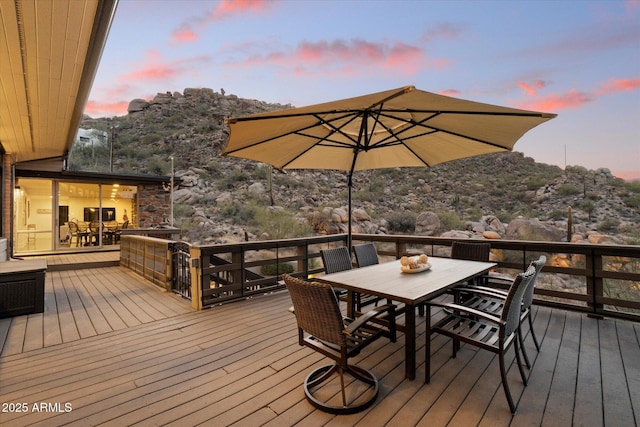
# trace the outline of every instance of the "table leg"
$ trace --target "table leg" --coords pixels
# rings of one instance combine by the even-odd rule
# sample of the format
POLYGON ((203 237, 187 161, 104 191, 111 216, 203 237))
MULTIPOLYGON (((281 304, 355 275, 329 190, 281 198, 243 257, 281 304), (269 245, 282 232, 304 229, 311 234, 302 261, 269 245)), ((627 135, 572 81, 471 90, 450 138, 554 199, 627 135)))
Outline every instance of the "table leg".
POLYGON ((416 328, 415 307, 407 304, 405 314, 405 378, 411 380, 415 379, 416 363, 416 328))
POLYGON ((425 383, 430 383, 430 351, 431 347, 430 342, 430 338, 431 334, 430 329, 431 318, 430 314, 431 308, 429 304, 426 307, 425 319, 426 331, 425 330, 426 337, 425 352, 426 350, 425 365, 425 383))
POLYGON ((354 319, 355 317, 355 301, 356 293, 348 289, 347 294, 347 317, 354 319))

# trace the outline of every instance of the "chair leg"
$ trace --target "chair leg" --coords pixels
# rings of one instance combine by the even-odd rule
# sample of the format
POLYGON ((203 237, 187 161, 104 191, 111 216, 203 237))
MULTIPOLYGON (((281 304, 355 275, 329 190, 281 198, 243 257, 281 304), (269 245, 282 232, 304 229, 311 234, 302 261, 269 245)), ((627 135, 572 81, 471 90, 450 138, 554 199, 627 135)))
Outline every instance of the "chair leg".
POLYGON ((524 339, 522 334, 522 330, 519 326, 517 333, 518 337, 517 338, 520 342, 521 347, 521 351, 526 365, 528 369, 531 369, 531 365, 528 356, 524 343, 524 339))
MULTIPOLYGON (((520 359, 520 354, 519 343, 520 339, 516 336, 514 340, 514 348, 516 356, 516 359, 520 374, 523 382, 525 386, 527 385, 528 381, 523 367, 521 357, 520 359)), ((518 335, 520 335, 519 331, 519 327, 517 336, 518 335)))
POLYGON ((304 383, 304 389, 307 400, 316 408, 329 413, 341 415, 352 414, 359 412, 368 408, 376 401, 379 390, 379 385, 377 379, 371 372, 357 366, 349 365, 345 368, 341 368, 338 364, 322 366, 308 375, 304 383), (320 386, 336 372, 340 377, 341 393, 342 403, 334 405, 327 401, 318 399, 314 394, 315 388, 320 386), (344 378, 344 374, 347 374, 356 380, 367 385, 369 387, 366 395, 360 396, 352 403, 347 402, 344 378))
POLYGON ((540 345, 536 336, 535 333, 533 325, 533 320, 531 314, 529 314, 528 319, 530 327, 530 332, 537 350, 539 353, 540 349, 540 345))
POLYGON ((346 407, 347 405, 346 395, 344 379, 344 373, 342 368, 338 368, 339 376, 340 376, 341 390, 342 397, 343 407, 346 407))
POLYGON ((506 373, 504 357, 504 352, 501 352, 499 355, 500 370, 502 381, 504 391, 512 414, 516 414, 516 407, 514 403, 508 386, 506 373))

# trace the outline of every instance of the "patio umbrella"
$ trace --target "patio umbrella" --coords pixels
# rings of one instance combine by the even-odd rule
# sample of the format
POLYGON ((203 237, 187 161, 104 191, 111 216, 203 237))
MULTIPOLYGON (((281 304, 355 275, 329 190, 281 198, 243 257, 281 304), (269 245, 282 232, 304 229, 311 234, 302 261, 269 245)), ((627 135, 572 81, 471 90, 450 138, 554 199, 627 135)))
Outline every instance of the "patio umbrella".
POLYGON ((412 86, 309 106, 227 119, 230 130, 230 137, 221 155, 240 157, 270 164, 279 169, 318 169, 348 171, 348 245, 351 246, 351 197, 353 172, 361 170, 400 167, 431 167, 440 163, 468 157, 511 150, 518 139, 532 128, 551 119, 557 115, 492 105, 449 97, 419 90, 412 86))

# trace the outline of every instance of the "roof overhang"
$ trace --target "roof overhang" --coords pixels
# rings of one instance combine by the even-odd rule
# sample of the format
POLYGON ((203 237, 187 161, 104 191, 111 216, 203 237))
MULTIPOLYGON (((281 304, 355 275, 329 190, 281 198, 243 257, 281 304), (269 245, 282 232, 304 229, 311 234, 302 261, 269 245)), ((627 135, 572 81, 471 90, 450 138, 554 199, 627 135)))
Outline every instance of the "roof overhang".
POLYGON ((13 161, 17 163, 44 160, 51 166, 51 159, 56 168, 62 167, 74 141, 76 134, 115 12, 118 0, 57 0, 53 1, 25 0, 0 0, 0 145, 4 152, 13 156, 13 161))

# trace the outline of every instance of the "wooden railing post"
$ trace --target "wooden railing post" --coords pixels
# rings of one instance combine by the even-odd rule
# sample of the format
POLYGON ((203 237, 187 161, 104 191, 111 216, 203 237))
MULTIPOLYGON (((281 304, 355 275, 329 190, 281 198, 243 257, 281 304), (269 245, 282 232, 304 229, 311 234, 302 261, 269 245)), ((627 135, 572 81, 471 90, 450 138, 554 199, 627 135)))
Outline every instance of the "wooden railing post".
POLYGON ((202 298, 203 294, 202 286, 203 286, 202 272, 203 268, 203 261, 201 258, 201 252, 200 247, 195 246, 191 246, 189 251, 191 260, 190 268, 192 304, 192 308, 196 310, 202 310, 203 306, 202 298))
POLYGON ((303 271, 306 279, 309 275, 308 249, 308 243, 306 242, 296 247, 297 254, 300 258, 297 262, 297 268, 296 266, 297 271, 303 271))
POLYGON ((604 286, 603 285, 603 279, 599 273, 603 269, 602 254, 596 254, 593 250, 586 253, 585 266, 586 272, 587 294, 589 297, 588 305, 592 311, 589 315, 589 317, 602 318, 601 310, 603 309, 603 304, 597 302, 603 295, 604 286))

